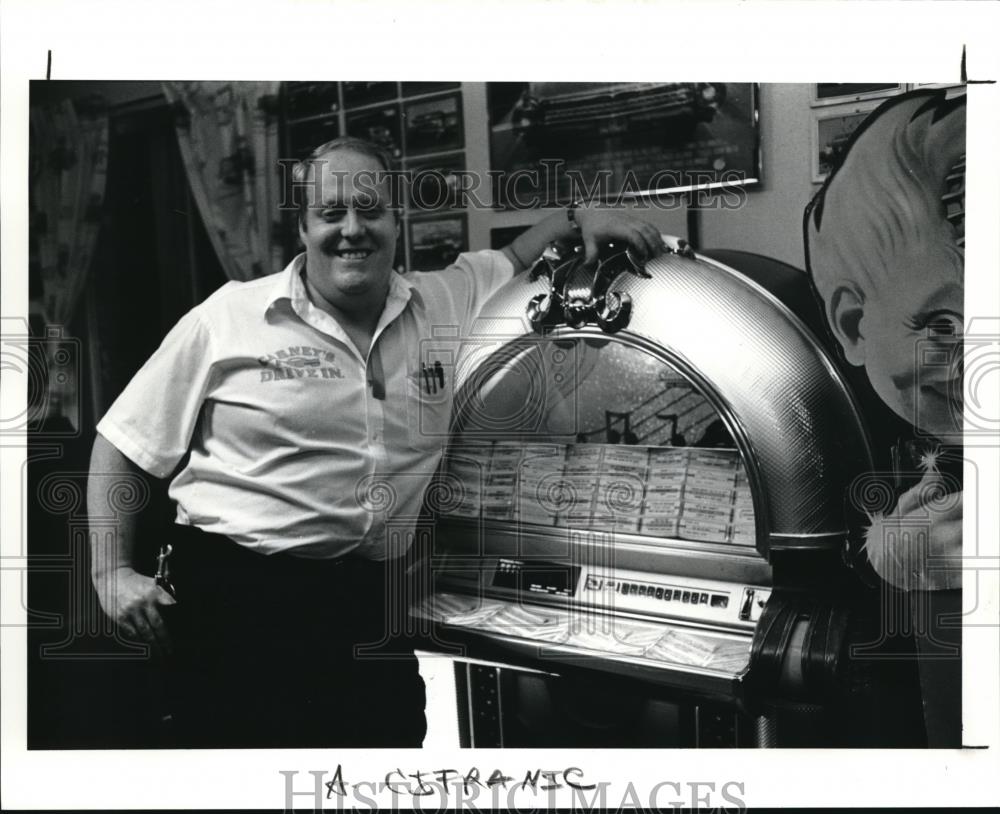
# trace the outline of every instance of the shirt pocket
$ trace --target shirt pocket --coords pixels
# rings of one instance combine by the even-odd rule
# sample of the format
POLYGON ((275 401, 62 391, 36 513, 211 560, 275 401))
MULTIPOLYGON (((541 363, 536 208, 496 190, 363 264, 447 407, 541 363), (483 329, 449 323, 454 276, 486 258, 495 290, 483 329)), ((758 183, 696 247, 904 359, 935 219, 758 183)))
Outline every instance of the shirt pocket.
POLYGON ((415 449, 443 448, 447 438, 451 416, 453 394, 449 371, 440 365, 422 363, 408 371, 406 387, 409 446, 415 449))

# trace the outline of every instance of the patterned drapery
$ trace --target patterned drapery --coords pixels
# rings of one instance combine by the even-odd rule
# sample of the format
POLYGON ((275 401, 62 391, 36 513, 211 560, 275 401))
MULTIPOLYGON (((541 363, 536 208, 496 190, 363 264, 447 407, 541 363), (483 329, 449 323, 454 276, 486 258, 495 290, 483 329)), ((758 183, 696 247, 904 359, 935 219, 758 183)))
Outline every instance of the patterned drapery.
POLYGON ((108 148, 108 115, 105 103, 100 98, 89 98, 30 107, 30 173, 29 206, 31 214, 29 234, 29 252, 32 274, 41 284, 40 296, 34 297, 33 310, 40 310, 51 333, 45 344, 48 371, 61 371, 48 377, 46 406, 48 418, 61 416, 78 428, 78 380, 76 367, 60 364, 67 352, 58 336, 68 337, 65 330, 75 312, 85 287, 100 228, 107 176, 108 148))
POLYGON ((34 107, 30 111, 32 151, 32 177, 30 203, 32 209, 31 234, 32 245, 43 285, 42 304, 44 316, 50 325, 66 325, 72 316, 84 288, 99 229, 107 174, 108 120, 106 109, 97 102, 79 103, 65 100, 55 105, 34 107))
POLYGON ((281 191, 278 158, 278 82, 164 82, 164 91, 175 113, 175 127, 190 186, 214 248, 229 280, 248 280, 275 272, 283 266, 282 227, 279 206, 281 191))

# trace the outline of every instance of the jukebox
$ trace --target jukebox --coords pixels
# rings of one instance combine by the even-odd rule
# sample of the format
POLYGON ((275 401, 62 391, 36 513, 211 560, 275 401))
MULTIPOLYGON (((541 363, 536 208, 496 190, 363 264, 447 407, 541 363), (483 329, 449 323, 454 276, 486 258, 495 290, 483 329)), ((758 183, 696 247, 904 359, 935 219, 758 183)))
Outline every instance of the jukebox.
POLYGON ((489 302, 456 356, 456 397, 448 447, 428 501, 434 525, 429 567, 430 591, 412 611, 431 630, 429 646, 454 660, 462 745, 479 747, 832 745, 842 743, 835 729, 851 693, 841 659, 849 636, 853 576, 842 563, 850 525, 844 501, 854 476, 872 468, 869 440, 855 399, 821 340, 780 299, 739 270, 675 242, 673 250, 643 265, 627 251, 609 244, 596 268, 584 267, 579 248, 553 246, 535 267, 500 290, 489 302))

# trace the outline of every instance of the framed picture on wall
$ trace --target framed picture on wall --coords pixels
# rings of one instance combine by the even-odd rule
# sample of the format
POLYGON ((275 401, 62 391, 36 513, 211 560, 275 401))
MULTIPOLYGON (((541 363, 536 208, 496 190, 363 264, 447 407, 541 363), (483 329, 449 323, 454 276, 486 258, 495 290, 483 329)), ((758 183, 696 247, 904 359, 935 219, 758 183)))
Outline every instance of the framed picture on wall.
POLYGON ((812 181, 820 184, 842 159, 853 133, 869 114, 879 106, 879 101, 870 101, 859 104, 819 110, 815 112, 813 121, 811 150, 812 160, 812 181))
POLYGON ((491 163, 494 176, 493 206, 505 209, 526 209, 538 206, 562 205, 581 197, 611 201, 634 197, 759 183, 760 177, 757 85, 753 83, 667 83, 635 82, 601 83, 504 82, 487 84, 491 163))
POLYGON ((468 238, 467 221, 465 213, 409 220, 409 270, 414 271, 426 271, 443 269, 455 261, 459 254, 468 250, 468 238))
POLYGON ((445 95, 423 99, 405 104, 404 113, 407 155, 416 155, 460 149, 464 146, 464 128, 461 93, 456 92, 445 95))
POLYGON ((353 113, 349 113, 346 118, 346 130, 348 135, 365 139, 379 145, 394 159, 400 159, 403 153, 402 146, 400 108, 398 104, 392 104, 353 113))
POLYGON ((466 169, 464 152, 443 155, 418 159, 407 159, 405 163, 407 173, 409 193, 409 205, 414 214, 429 213, 455 207, 457 203, 457 192, 460 180, 459 174, 466 169))
POLYGON ((819 83, 814 85, 813 106, 823 106, 883 98, 902 93, 907 87, 901 83, 819 83))

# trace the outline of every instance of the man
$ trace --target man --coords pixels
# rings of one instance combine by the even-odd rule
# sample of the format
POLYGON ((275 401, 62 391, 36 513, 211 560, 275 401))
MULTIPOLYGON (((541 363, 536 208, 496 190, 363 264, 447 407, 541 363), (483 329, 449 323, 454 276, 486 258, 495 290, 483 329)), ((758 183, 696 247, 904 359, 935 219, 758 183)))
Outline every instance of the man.
POLYGON ((92 576, 104 609, 124 632, 171 656, 170 682, 179 743, 197 746, 419 746, 425 732, 423 687, 410 646, 393 635, 405 610, 391 586, 397 586, 424 488, 437 465, 450 412, 450 383, 434 371, 441 388, 423 388, 423 341, 442 328, 462 336, 482 303, 552 242, 579 232, 591 256, 600 240, 627 240, 642 256, 658 253, 662 247, 657 229, 615 210, 584 206, 559 211, 523 234, 503 251, 466 254, 445 272, 399 276, 391 268, 400 226, 383 173, 390 163, 375 145, 344 137, 320 146, 295 171, 296 180, 309 195, 299 208, 299 232, 305 251, 278 275, 244 283, 229 283, 183 317, 100 422, 91 461, 88 502, 92 517, 109 515, 108 493, 118 475, 140 469, 159 478, 172 475, 169 492, 178 507, 170 569, 177 598, 139 570, 133 521, 124 518, 115 539, 93 540, 92 576))

